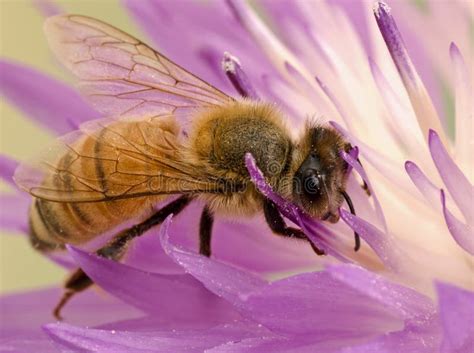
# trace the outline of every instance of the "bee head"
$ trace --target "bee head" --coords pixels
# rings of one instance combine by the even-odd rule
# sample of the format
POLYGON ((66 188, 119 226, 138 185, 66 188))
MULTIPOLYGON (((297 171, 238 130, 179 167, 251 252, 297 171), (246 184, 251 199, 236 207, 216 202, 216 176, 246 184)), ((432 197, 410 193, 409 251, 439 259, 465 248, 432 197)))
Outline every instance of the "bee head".
POLYGON ((331 128, 313 125, 308 127, 298 147, 293 160, 295 173, 293 178, 292 191, 294 201, 312 216, 323 220, 327 220, 334 223, 339 220, 339 216, 338 209, 344 200, 343 193, 346 185, 348 164, 340 157, 340 151, 345 149, 347 144, 343 139, 340 134, 331 128))

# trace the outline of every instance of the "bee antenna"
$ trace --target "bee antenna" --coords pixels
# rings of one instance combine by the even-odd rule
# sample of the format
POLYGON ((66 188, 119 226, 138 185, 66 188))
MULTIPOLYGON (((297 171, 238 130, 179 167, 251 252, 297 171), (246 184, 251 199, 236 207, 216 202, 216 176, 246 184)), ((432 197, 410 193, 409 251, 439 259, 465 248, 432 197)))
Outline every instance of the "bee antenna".
MULTIPOLYGON (((351 214, 356 215, 356 213, 352 202, 349 196, 345 191, 340 191, 349 207, 351 214)), ((354 231, 355 243, 355 245, 354 250, 357 251, 360 249, 360 237, 358 233, 354 231)))

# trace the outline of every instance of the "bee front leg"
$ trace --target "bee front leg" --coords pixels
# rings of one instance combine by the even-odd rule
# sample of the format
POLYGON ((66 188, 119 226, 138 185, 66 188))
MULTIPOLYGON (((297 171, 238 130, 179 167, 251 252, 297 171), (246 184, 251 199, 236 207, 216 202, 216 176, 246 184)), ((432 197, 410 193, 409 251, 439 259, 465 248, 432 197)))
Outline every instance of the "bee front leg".
POLYGON ((212 230, 214 219, 213 213, 206 204, 203 210, 200 221, 200 231, 199 233, 200 237, 199 252, 203 255, 209 257, 211 256, 211 242, 212 230))
MULTIPOLYGON (((116 235, 103 247, 96 251, 97 255, 116 261, 120 260, 127 250, 129 242, 133 239, 140 236, 151 228, 160 224, 171 214, 175 215, 179 213, 188 205, 191 200, 188 196, 181 196, 164 207, 143 222, 122 231, 116 235)), ((52 314, 59 320, 63 319, 60 314, 62 309, 69 300, 77 293, 89 288, 93 282, 81 268, 73 272, 67 280, 64 287, 64 292, 62 297, 54 309, 52 314)))
POLYGON ((302 230, 295 228, 287 226, 283 218, 277 208, 275 204, 270 200, 266 199, 263 206, 265 218, 270 228, 275 234, 286 237, 301 239, 307 240, 310 244, 314 252, 318 255, 325 255, 324 251, 316 247, 307 237, 302 230))

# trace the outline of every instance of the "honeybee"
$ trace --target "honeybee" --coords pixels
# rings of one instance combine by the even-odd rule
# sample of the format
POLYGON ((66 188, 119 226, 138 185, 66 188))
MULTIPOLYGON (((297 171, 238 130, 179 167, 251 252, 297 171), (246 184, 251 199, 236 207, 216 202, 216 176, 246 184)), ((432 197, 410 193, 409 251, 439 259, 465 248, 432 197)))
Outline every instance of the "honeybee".
MULTIPOLYGON (((298 141, 292 140, 284 117, 275 105, 255 100, 233 98, 187 71, 137 39, 101 21, 79 15, 62 15, 46 20, 45 29, 51 47, 58 59, 80 79, 80 87, 98 110, 110 117, 84 123, 80 129, 59 139, 36 162, 22 164, 14 175, 16 183, 34 197, 29 216, 31 242, 36 249, 46 252, 64 248, 65 244, 83 244, 127 222, 134 221, 135 225, 121 231, 97 251, 98 255, 118 261, 124 254, 130 241, 162 222, 170 214, 179 214, 191 201, 200 200, 205 204, 199 226, 200 254, 211 256, 211 237, 214 217, 218 215, 250 216, 262 211, 271 230, 277 235, 308 240, 301 230, 287 226, 275 204, 261 194, 250 180, 244 161, 244 155, 250 151, 271 186, 284 197, 296 203, 313 217, 335 223, 339 220, 338 209, 345 198, 354 214, 351 201, 345 190, 349 165, 340 157, 340 151, 351 148, 339 133, 328 127, 309 123, 298 141), (157 212, 153 207, 162 202, 169 202, 157 212)), ((76 293, 90 286, 93 281, 79 268, 67 280, 63 296, 54 310, 54 315, 59 319, 62 306, 76 293)), ((318 255, 324 252, 310 243, 318 255)), ((356 233, 356 251, 360 245, 356 233)))

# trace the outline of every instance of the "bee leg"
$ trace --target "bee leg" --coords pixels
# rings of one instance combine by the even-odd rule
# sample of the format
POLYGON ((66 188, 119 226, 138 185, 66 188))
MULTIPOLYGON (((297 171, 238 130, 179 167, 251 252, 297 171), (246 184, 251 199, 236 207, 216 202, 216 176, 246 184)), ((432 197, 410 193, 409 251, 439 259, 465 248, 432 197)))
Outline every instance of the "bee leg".
POLYGON ((206 204, 203 210, 200 221, 200 227, 199 231, 200 239, 199 249, 199 253, 210 258, 211 254, 211 240, 212 230, 214 219, 213 213, 206 204))
MULTIPOLYGON (((368 185, 365 180, 363 180, 363 184, 361 186, 366 193, 369 197, 371 196, 371 192, 368 186, 368 185)), ((357 158, 357 161, 362 168, 363 168, 362 164, 359 158, 357 158)))
MULTIPOLYGON (((363 183, 361 186, 368 196, 370 197, 371 195, 370 189, 369 189, 367 184, 363 179, 363 183)), ((345 146, 345 152, 349 153, 349 151, 353 149, 353 146, 349 143, 348 142, 345 146)), ((357 161, 362 168, 363 168, 363 166, 359 158, 357 158, 357 161)))
POLYGON ((61 311, 62 309, 70 299, 73 295, 88 288, 89 286, 93 284, 92 280, 79 268, 72 273, 66 281, 64 288, 64 292, 60 300, 54 309, 53 314, 56 319, 60 321, 62 320, 61 311))
POLYGON ((307 240, 310 244, 314 252, 318 255, 325 255, 324 251, 316 247, 307 237, 302 230, 295 228, 287 226, 283 218, 277 208, 275 204, 270 200, 266 199, 263 206, 265 218, 270 228, 274 233, 278 235, 287 237, 307 240))
MULTIPOLYGON (((119 261, 126 251, 129 243, 132 239, 140 236, 151 228, 162 223, 171 213, 175 215, 180 212, 188 205, 191 200, 188 196, 183 195, 162 208, 143 222, 122 231, 116 235, 103 247, 96 251, 97 255, 113 260, 119 261)), ((73 272, 67 280, 64 287, 65 290, 62 297, 52 313, 59 320, 61 320, 61 310, 65 305, 75 294, 84 290, 91 286, 93 282, 81 268, 73 272)))

